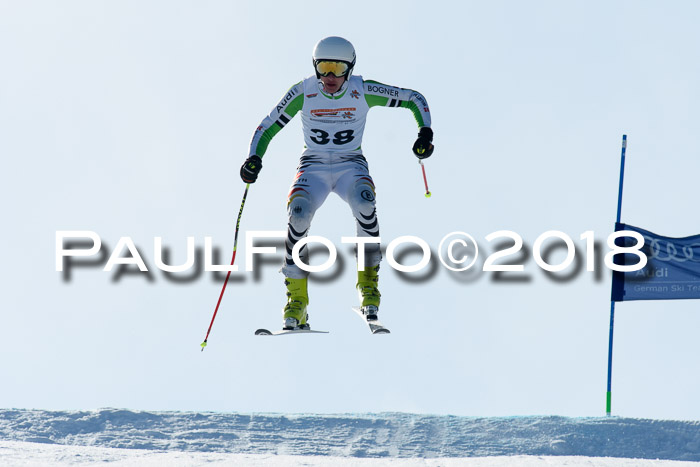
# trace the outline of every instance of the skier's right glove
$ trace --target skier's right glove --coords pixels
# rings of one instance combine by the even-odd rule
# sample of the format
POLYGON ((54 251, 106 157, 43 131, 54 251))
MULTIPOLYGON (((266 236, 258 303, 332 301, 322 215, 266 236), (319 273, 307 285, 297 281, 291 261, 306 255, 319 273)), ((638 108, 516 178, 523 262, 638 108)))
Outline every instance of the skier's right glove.
POLYGON ((248 157, 242 166, 240 172, 241 179, 246 183, 254 183, 257 179, 259 173, 262 168, 262 161, 260 157, 256 155, 251 155, 253 156, 248 157))
POLYGON ((415 155, 420 159, 424 159, 429 157, 433 153, 434 147, 431 143, 433 139, 433 130, 429 127, 422 127, 419 131, 417 139, 412 148, 415 155))

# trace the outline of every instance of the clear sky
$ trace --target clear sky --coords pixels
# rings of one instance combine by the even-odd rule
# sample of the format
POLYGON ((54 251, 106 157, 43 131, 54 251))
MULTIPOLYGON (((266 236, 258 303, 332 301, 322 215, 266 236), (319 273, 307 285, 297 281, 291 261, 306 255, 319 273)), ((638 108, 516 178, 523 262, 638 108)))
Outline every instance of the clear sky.
MULTIPOLYGON (((596 273, 567 269, 553 281, 533 262, 532 245, 540 233, 559 229, 572 237, 583 262, 585 250, 580 234, 591 229, 602 246, 615 221, 621 134, 629 138, 622 220, 669 237, 698 234, 697 175, 700 171, 700 63, 697 59, 699 7, 696 2, 605 1, 543 2, 272 2, 99 1, 27 2, 0 1, 0 193, 3 209, 0 317, 0 406, 51 409, 121 408, 258 412, 367 412, 396 411, 484 416, 538 414, 596 416, 604 414, 611 273, 598 263, 596 273), (384 262, 381 274, 382 319, 392 330, 391 336, 371 336, 349 307, 356 304, 352 255, 339 238, 355 233, 350 209, 333 195, 317 213, 311 232, 334 241, 345 265, 336 276, 310 283, 310 323, 329 336, 254 337, 255 328, 279 326, 285 296, 278 256, 269 255, 256 274, 240 272, 230 282, 205 352, 199 352, 222 284, 207 272, 190 281, 173 281, 155 267, 154 237, 162 236, 174 263, 184 263, 186 237, 194 236, 198 248, 209 235, 227 263, 244 185, 237 174, 255 127, 292 85, 312 73, 311 52, 317 40, 329 35, 345 36, 357 49, 356 75, 423 92, 431 106, 436 150, 425 166, 433 197, 425 199, 420 168, 410 150, 418 128, 406 109, 372 109, 362 143, 376 185, 383 244, 405 234, 423 237, 435 251, 445 234, 463 230, 476 238, 483 250, 478 265, 496 249, 484 237, 503 228, 520 234, 529 250, 522 256, 526 271, 498 280, 488 272, 451 273, 434 259, 434 273, 398 274, 384 262), (102 238, 104 254, 109 256, 121 237, 131 237, 152 272, 117 276, 96 266, 73 268, 70 280, 55 270, 55 235, 58 230, 91 230, 102 238)), ((633 417, 700 419, 700 339, 700 305, 697 301, 627 302, 617 305, 612 412, 633 417)), ((237 263, 243 266, 245 232, 286 228, 285 201, 303 143, 298 117, 272 140, 259 181, 251 187, 243 216, 237 263)))

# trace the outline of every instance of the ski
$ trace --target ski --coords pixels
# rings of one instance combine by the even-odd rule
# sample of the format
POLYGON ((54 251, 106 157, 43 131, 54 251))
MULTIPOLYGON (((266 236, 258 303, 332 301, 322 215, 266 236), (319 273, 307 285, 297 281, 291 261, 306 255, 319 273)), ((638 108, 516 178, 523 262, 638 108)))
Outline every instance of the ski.
POLYGON ((352 307, 352 310, 356 312, 363 320, 369 327, 371 334, 387 334, 391 331, 383 325, 379 320, 367 320, 365 316, 362 312, 360 307, 352 307))
POLYGON ((255 331, 255 335, 270 336, 274 336, 290 334, 318 333, 326 334, 330 332, 326 331, 323 331, 307 329, 285 329, 274 331, 272 331, 262 328, 255 331))

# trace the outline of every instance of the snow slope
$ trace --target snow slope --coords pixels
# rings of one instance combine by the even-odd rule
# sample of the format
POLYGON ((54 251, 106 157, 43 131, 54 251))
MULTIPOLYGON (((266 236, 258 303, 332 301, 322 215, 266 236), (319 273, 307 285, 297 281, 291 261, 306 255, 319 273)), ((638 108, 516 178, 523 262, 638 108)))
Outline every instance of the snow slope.
POLYGON ((198 465, 216 466, 223 465, 266 467, 293 466, 374 467, 384 466, 401 467, 456 467, 460 466, 473 467, 535 467, 556 466, 579 467, 697 467, 695 462, 635 459, 599 458, 562 456, 556 457, 528 456, 453 458, 350 458, 318 456, 304 456, 216 453, 158 451, 133 449, 102 448, 87 446, 64 446, 5 441, 0 441, 0 464, 11 467, 82 465, 138 466, 188 467, 198 465))
POLYGON ((506 465, 615 465, 675 465, 661 460, 700 461, 700 421, 667 421, 621 418, 511 417, 499 418, 481 418, 393 413, 350 415, 304 415, 162 412, 146 412, 110 409, 91 411, 49 411, 8 409, 0 411, 0 464, 19 465, 108 461, 129 463, 137 459, 170 465, 236 461, 251 465, 295 464, 316 465, 392 465, 453 465, 449 459, 478 458, 465 465, 504 465, 504 459, 499 463, 496 456, 508 456, 506 465), (628 463, 629 459, 649 459, 649 464, 638 460, 628 463))

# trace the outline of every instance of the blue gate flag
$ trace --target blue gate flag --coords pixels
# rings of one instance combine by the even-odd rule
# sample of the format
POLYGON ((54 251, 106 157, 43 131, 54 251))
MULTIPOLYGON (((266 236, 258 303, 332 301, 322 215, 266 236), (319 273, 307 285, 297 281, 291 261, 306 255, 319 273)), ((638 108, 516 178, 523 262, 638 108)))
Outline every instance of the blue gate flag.
MULTIPOLYGON (((679 299, 700 299, 700 235, 681 238, 665 237, 628 224, 616 223, 616 231, 624 230, 637 232, 644 237, 644 245, 641 249, 642 253, 647 256, 647 263, 645 267, 637 271, 625 272, 613 271, 612 286, 612 301, 679 299)), ((639 257, 626 253, 614 255, 614 264, 629 265, 639 263, 639 257)), ((632 247, 636 244, 636 239, 629 237, 622 237, 616 240, 617 246, 632 247)))

